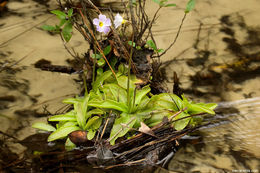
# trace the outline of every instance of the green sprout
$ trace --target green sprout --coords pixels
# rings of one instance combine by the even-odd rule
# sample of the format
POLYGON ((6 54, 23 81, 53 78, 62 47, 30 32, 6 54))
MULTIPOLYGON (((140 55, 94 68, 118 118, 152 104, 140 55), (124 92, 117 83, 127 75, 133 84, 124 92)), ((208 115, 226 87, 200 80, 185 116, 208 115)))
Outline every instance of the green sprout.
POLYGON ((167 0, 152 0, 159 5, 161 7, 169 7, 176 6, 176 4, 170 3, 171 4, 166 3, 169 1, 167 0))
POLYGON ((50 12, 54 14, 55 14, 60 21, 59 25, 51 26, 53 25, 43 25, 41 28, 44 30, 56 33, 61 33, 65 41, 67 42, 71 39, 72 35, 73 25, 72 19, 71 19, 73 15, 73 9, 69 9, 67 13, 67 14, 59 10, 54 10, 50 12))
POLYGON ((153 52, 160 53, 164 52, 164 50, 162 49, 158 49, 153 41, 154 40, 149 40, 147 41, 145 46, 153 49, 155 51, 153 52))

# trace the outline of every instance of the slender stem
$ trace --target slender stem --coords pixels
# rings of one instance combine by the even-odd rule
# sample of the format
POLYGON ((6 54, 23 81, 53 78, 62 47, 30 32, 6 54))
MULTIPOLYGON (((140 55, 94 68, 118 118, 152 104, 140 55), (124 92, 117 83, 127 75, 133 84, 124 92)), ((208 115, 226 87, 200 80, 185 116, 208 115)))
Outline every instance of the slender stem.
POLYGON ((163 53, 158 56, 160 56, 164 55, 176 42, 181 30, 183 24, 187 14, 186 12, 183 17, 180 25, 177 33, 175 38, 173 42, 163 53))
POLYGON ((89 43, 93 43, 92 42, 90 38, 87 34, 85 30, 83 30, 81 26, 77 23, 75 22, 76 23, 76 27, 75 27, 84 37, 89 43))
POLYGON ((132 111, 132 107, 134 110, 135 106, 136 94, 136 92, 137 88, 135 87, 134 93, 132 106, 130 110, 131 113, 132 111))
MULTIPOLYGON (((129 55, 128 64, 128 74, 127 89, 127 99, 128 107, 129 105, 131 110, 130 94, 130 82, 131 68, 132 57, 133 51, 133 46, 131 46, 130 57, 129 55)), ((134 40, 134 35, 132 35, 132 44, 134 40)))
POLYGON ((95 81, 95 77, 96 65, 96 59, 94 59, 94 60, 93 64, 94 62, 93 67, 93 72, 92 76, 93 74, 92 79, 93 77, 92 81, 94 82, 95 81))
MULTIPOLYGON (((96 62, 96 58, 94 58, 94 60, 93 64, 94 62, 93 67, 93 78, 92 76, 93 80, 92 78, 93 83, 95 80, 95 72, 96 62)), ((94 53, 96 57, 96 46, 94 44, 94 53)))
POLYGON ((111 116, 112 112, 112 109, 109 113, 109 114, 108 118, 107 118, 104 126, 99 140, 101 140, 105 132, 106 128, 111 116))
POLYGON ((150 32, 148 34, 145 39, 146 41, 149 36, 150 35, 153 24, 156 18, 158 13, 162 7, 159 7, 155 13, 152 20, 149 25, 149 27, 148 27, 150 32))
POLYGON ((81 10, 82 9, 78 9, 80 13, 80 14, 82 17, 86 27, 87 27, 90 33, 94 39, 96 43, 97 47, 98 45, 98 50, 101 54, 102 56, 105 60, 112 72, 116 79, 117 79, 116 75, 110 64, 104 54, 103 49, 102 51, 101 47, 95 37, 92 31, 88 28, 86 19, 81 10))
POLYGON ((92 4, 93 8, 95 8, 96 11, 100 14, 102 14, 100 10, 95 6, 91 0, 87 0, 90 4, 91 6, 92 4))
POLYGON ((73 54, 69 49, 66 44, 66 42, 63 37, 61 33, 59 33, 60 36, 63 43, 64 47, 71 56, 76 59, 76 55, 73 54))
POLYGON ((132 28, 134 37, 136 38, 135 32, 139 33, 138 32, 138 29, 136 25, 137 25, 136 22, 133 8, 133 4, 132 0, 130 0, 129 3, 131 18, 132 28))
MULTIPOLYGON (((129 166, 133 165, 137 165, 141 163, 142 162, 146 161, 146 159, 141 159, 139 160, 133 161, 129 161, 126 163, 119 164, 115 165, 111 165, 111 166, 104 167, 104 169, 109 169, 117 167, 129 166)), ((97 168, 99 168, 98 166, 97 168)))
POLYGON ((181 110, 176 113, 169 118, 169 121, 172 121, 172 119, 186 110, 188 109, 186 108, 185 108, 181 110))
POLYGON ((197 116, 208 115, 205 113, 198 113, 200 114, 195 114, 184 117, 174 120, 171 121, 171 123, 185 119, 197 116))
POLYGON ((88 95, 87 85, 86 81, 86 77, 84 69, 83 72, 83 80, 85 91, 85 96, 88 95))

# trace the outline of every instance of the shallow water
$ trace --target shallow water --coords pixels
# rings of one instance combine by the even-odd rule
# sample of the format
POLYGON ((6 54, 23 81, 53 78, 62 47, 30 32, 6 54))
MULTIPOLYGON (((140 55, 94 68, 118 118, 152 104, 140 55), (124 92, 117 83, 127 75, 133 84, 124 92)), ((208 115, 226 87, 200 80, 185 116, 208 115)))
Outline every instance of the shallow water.
POLYGON ((179 150, 171 161, 168 169, 174 172, 234 172, 238 171, 249 172, 259 172, 260 168, 260 164, 259 160, 260 156, 260 135, 259 130, 260 116, 260 97, 255 97, 255 98, 239 100, 232 102, 221 102, 219 108, 219 112, 215 118, 219 121, 212 126, 201 129, 199 134, 202 136, 202 139, 195 141, 187 141, 187 144, 179 150))
MULTIPOLYGON (((218 102, 219 106, 215 120, 219 122, 212 126, 202 129, 199 134, 203 138, 194 140, 188 140, 187 144, 178 151, 170 162, 167 169, 174 172, 260 172, 260 148, 260 124, 260 105, 260 68, 259 64, 260 58, 260 25, 259 21, 260 7, 258 0, 233 0, 229 1, 221 0, 213 3, 208 0, 202 0, 197 2, 196 10, 186 17, 183 29, 177 42, 169 52, 161 59, 167 76, 167 86, 172 90, 173 72, 176 71, 180 79, 181 87, 186 95, 195 101, 218 102)), ((42 59, 50 60, 54 65, 67 65, 67 59, 72 59, 64 48, 58 35, 50 35, 38 28, 44 23, 55 23, 56 19, 46 12, 46 9, 56 9, 56 1, 48 1, 48 6, 41 4, 36 1, 24 0, 23 2, 11 1, 7 4, 10 11, 0 18, 0 130, 17 138, 22 139, 35 133, 35 129, 30 127, 33 122, 45 120, 49 113, 54 113, 65 105, 61 104, 62 99, 76 95, 80 92, 80 84, 76 82, 78 78, 76 73, 71 75, 59 73, 45 72, 35 68, 33 64, 42 59)), ((185 2, 176 0, 177 8, 171 8, 163 9, 153 29, 155 37, 158 41, 157 46, 164 49, 171 43, 175 35, 182 17, 185 2)), ((70 44, 79 54, 84 53, 88 47, 76 30, 70 44)), ((26 148, 19 144, 7 143, 13 153, 22 154, 26 148)), ((151 16, 157 6, 149 1, 147 9, 151 16)), ((164 167, 156 171, 165 171, 164 167)), ((5 139, 1 137, 1 141, 5 139)))

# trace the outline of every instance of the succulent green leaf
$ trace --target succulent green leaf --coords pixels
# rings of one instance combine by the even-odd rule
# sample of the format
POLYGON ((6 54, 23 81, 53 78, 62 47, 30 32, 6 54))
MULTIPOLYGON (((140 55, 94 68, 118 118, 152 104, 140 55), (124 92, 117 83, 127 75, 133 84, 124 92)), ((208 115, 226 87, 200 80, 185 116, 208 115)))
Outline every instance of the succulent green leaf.
POLYGON ((98 87, 102 85, 104 81, 112 75, 112 73, 109 69, 109 71, 105 71, 104 73, 97 77, 96 82, 95 80, 92 86, 94 91, 95 89, 95 92, 98 88, 98 87))
POLYGON ((164 5, 164 7, 172 7, 177 5, 175 4, 168 4, 164 5))
POLYGON ((97 71, 97 76, 101 76, 103 73, 103 68, 98 68, 97 71))
POLYGON ((56 129, 57 129, 63 126, 67 121, 59 121, 56 125, 56 129))
POLYGON ((93 117, 88 120, 86 125, 84 129, 89 129, 97 120, 102 119, 98 116, 95 116, 93 117))
POLYGON ((81 99, 83 98, 68 98, 66 99, 65 99, 61 102, 68 104, 72 104, 77 103, 83 100, 81 99))
POLYGON ((92 124, 91 129, 95 130, 99 129, 102 123, 103 119, 101 118, 100 118, 92 124))
POLYGON ((65 143, 65 148, 67 151, 74 150, 72 149, 76 148, 76 146, 68 137, 65 143))
POLYGON ((37 122, 33 124, 32 127, 35 128, 46 131, 55 131, 56 129, 56 128, 48 124, 40 122, 37 122))
POLYGON ((65 126, 67 127, 62 127, 53 132, 48 138, 48 142, 55 141, 53 140, 61 139, 65 137, 69 134, 74 131, 80 130, 81 129, 77 126, 65 126))
POLYGON ((159 5, 160 4, 160 0, 153 0, 153 2, 157 3, 159 5))
POLYGON ((106 98, 116 101, 124 103, 127 103, 127 94, 126 90, 119 86, 119 85, 111 83, 112 84, 105 84, 101 90, 103 91, 104 95, 106 95, 106 98))
POLYGON ((130 115, 126 113, 122 113, 119 118, 116 119, 111 131, 110 136, 110 140, 111 138, 110 143, 112 145, 114 145, 117 138, 124 136, 130 129, 131 128, 132 128, 136 121, 136 119, 135 117, 131 117, 130 115), (123 125, 127 125, 127 127, 125 126, 123 125))
POLYGON ((156 95, 155 95, 151 98, 149 104, 148 102, 148 107, 151 108, 159 110, 164 109, 168 109, 176 112, 183 109, 184 107, 183 101, 176 95, 175 94, 163 93, 162 94, 156 95))
POLYGON ((217 105, 218 104, 207 104, 203 103, 193 104, 191 103, 188 107, 187 111, 191 114, 193 114, 206 113, 214 115, 215 114, 214 109, 217 105))
POLYGON ((142 49, 141 46, 136 46, 136 48, 137 50, 141 50, 142 49))
POLYGON ((122 74, 125 74, 127 71, 127 69, 124 64, 121 63, 118 68, 118 72, 122 74))
POLYGON ((144 87, 140 90, 137 90, 136 94, 135 103, 137 105, 141 102, 142 98, 147 95, 150 91, 151 90, 149 86, 148 85, 144 87))
POLYGON ((189 0, 189 1, 186 6, 185 13, 189 13, 195 6, 195 0, 189 0))
POLYGON ((48 31, 55 31, 56 29, 56 27, 54 26, 48 25, 44 25, 40 27, 43 28, 41 29, 48 31))
POLYGON ((72 126, 76 126, 79 124, 75 121, 70 121, 66 122, 63 124, 59 126, 59 128, 64 127, 72 126))
POLYGON ((151 99, 147 96, 144 96, 141 100, 137 107, 137 110, 135 111, 144 111, 144 110, 149 102, 150 100, 151 99))
POLYGON ((88 111, 86 114, 86 119, 87 119, 92 115, 100 115, 105 113, 103 110, 99 109, 95 109, 88 111))
POLYGON ((67 21, 66 19, 62 19, 61 18, 60 23, 58 26, 59 30, 67 21))
POLYGON ((33 155, 35 156, 39 156, 43 154, 45 152, 37 151, 33 151, 33 155))
POLYGON ((102 58, 98 60, 97 61, 97 65, 100 67, 104 66, 106 63, 106 61, 102 58))
POLYGON ((62 34, 66 42, 67 42, 71 39, 72 35, 72 28, 73 26, 71 22, 69 21, 67 21, 62 31, 62 34))
POLYGON ((167 0, 160 0, 160 4, 159 2, 160 7, 165 7, 165 3, 169 1, 167 0))
POLYGON ((111 51, 111 46, 109 45, 106 47, 105 47, 103 52, 105 56, 109 54, 111 51))
POLYGON ((128 44, 133 47, 137 46, 136 45, 136 43, 131 41, 128 41, 128 44))
POLYGON ((96 131, 94 130, 89 130, 87 134, 87 138, 88 140, 92 140, 94 138, 96 131))
POLYGON ((55 14, 58 18, 62 20, 62 19, 66 19, 66 17, 67 15, 63 12, 59 10, 52 10, 51 13, 55 14))
POLYGON ((128 111, 128 108, 125 103, 123 103, 112 100, 106 99, 108 100, 102 101, 91 101, 89 102, 89 106, 98 107, 96 108, 101 108, 114 109, 119 111, 126 112, 128 111))
POLYGON ((147 106, 150 109, 158 110, 165 109, 173 109, 173 104, 171 100, 170 102, 170 98, 166 99, 162 98, 165 97, 169 97, 164 95, 166 94, 158 94, 160 95, 156 95, 152 96, 152 97, 149 102, 147 106))
POLYGON ((115 66, 118 61, 118 60, 119 59, 114 56, 112 56, 109 60, 109 62, 111 66, 113 69, 114 70, 115 70, 115 66))
POLYGON ((209 109, 213 110, 219 105, 215 103, 197 103, 197 105, 202 105, 208 108, 209 109))
POLYGON ((187 116, 191 116, 189 114, 182 112, 181 114, 177 115, 174 119, 174 120, 178 120, 179 121, 174 122, 174 128, 177 130, 182 130, 188 125, 190 120, 192 120, 190 119, 192 118, 187 116), (183 119, 179 120, 177 119, 181 119, 180 118, 185 118, 183 119), (189 117, 187 118, 184 117, 189 117))
POLYGON ((82 110, 85 121, 87 118, 88 104, 88 103, 91 95, 89 94, 87 95, 85 95, 84 100, 82 103, 82 110))
MULTIPOLYGON (((117 77, 118 85, 123 88, 126 89, 127 89, 127 87, 128 77, 124 75, 117 77)), ((131 76, 130 79, 130 89, 133 90, 135 89, 135 80, 136 80, 135 76, 131 76)))
POLYGON ((137 4, 136 0, 131 0, 132 4, 135 6, 137 4))
POLYGON ((147 45, 155 51, 157 50, 157 48, 154 42, 152 41, 154 40, 148 40, 146 43, 147 45))
POLYGON ((102 55, 98 54, 93 54, 90 56, 94 59, 98 59, 102 58, 102 55))
POLYGON ((164 49, 158 49, 157 52, 160 53, 164 52, 164 49))
POLYGON ((168 117, 172 114, 168 111, 166 110, 161 110, 159 111, 155 111, 155 112, 151 114, 151 117, 145 120, 145 124, 146 124, 151 127, 152 127, 160 123, 160 121, 161 123, 164 117, 168 117))
POLYGON ((76 118, 79 125, 80 128, 81 126, 82 130, 85 126, 86 124, 86 119, 84 115, 83 108, 82 109, 83 103, 81 102, 77 102, 79 103, 75 103, 74 106, 74 110, 76 110, 76 118))
POLYGON ((77 121, 75 115, 75 114, 68 113, 66 114, 56 115, 52 116, 47 120, 51 121, 77 121))
MULTIPOLYGON (((181 101, 181 97, 180 99, 177 95, 173 94, 168 94, 170 97, 172 102, 173 102, 175 108, 176 106, 177 110, 178 111, 179 111, 185 108, 185 106, 182 100, 181 101)), ((176 110, 174 107, 173 110, 176 110)))
POLYGON ((73 9, 72 8, 68 10, 68 17, 72 17, 73 13, 73 9))
POLYGON ((197 125, 201 124, 203 121, 203 117, 198 116, 194 116, 194 118, 193 116, 189 123, 191 126, 195 127, 197 125))

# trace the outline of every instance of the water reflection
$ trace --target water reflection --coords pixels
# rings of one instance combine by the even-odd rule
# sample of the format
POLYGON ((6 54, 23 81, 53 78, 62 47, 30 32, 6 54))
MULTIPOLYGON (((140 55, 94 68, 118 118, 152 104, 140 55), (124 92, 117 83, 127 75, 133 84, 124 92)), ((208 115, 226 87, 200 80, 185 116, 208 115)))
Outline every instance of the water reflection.
POLYGON ((199 132, 203 136, 201 141, 192 141, 187 142, 186 145, 177 152, 169 165, 169 170, 176 172, 231 172, 235 170, 243 170, 260 171, 260 134, 259 130, 260 116, 260 97, 256 97, 251 99, 239 100, 232 102, 224 102, 220 103, 218 114, 216 118, 220 123, 214 123, 216 125, 204 128, 199 132), (229 108, 233 106, 233 110, 229 108))
MULTIPOLYGON (((5 133, 17 139, 21 140, 35 133, 35 130, 31 128, 31 124, 35 121, 46 121, 46 117, 55 113, 59 108, 63 108, 62 100, 68 97, 72 97, 80 92, 80 87, 73 79, 77 79, 77 75, 66 75, 58 73, 46 72, 42 71, 31 66, 15 66, 11 68, 7 66, 0 73, 0 131, 5 133), (53 85, 54 81, 57 84, 53 85)), ((10 138, 5 135, 0 135, 0 139, 3 143, 3 145, 14 153, 23 155, 23 151, 27 149, 15 141, 9 141, 10 138)))

